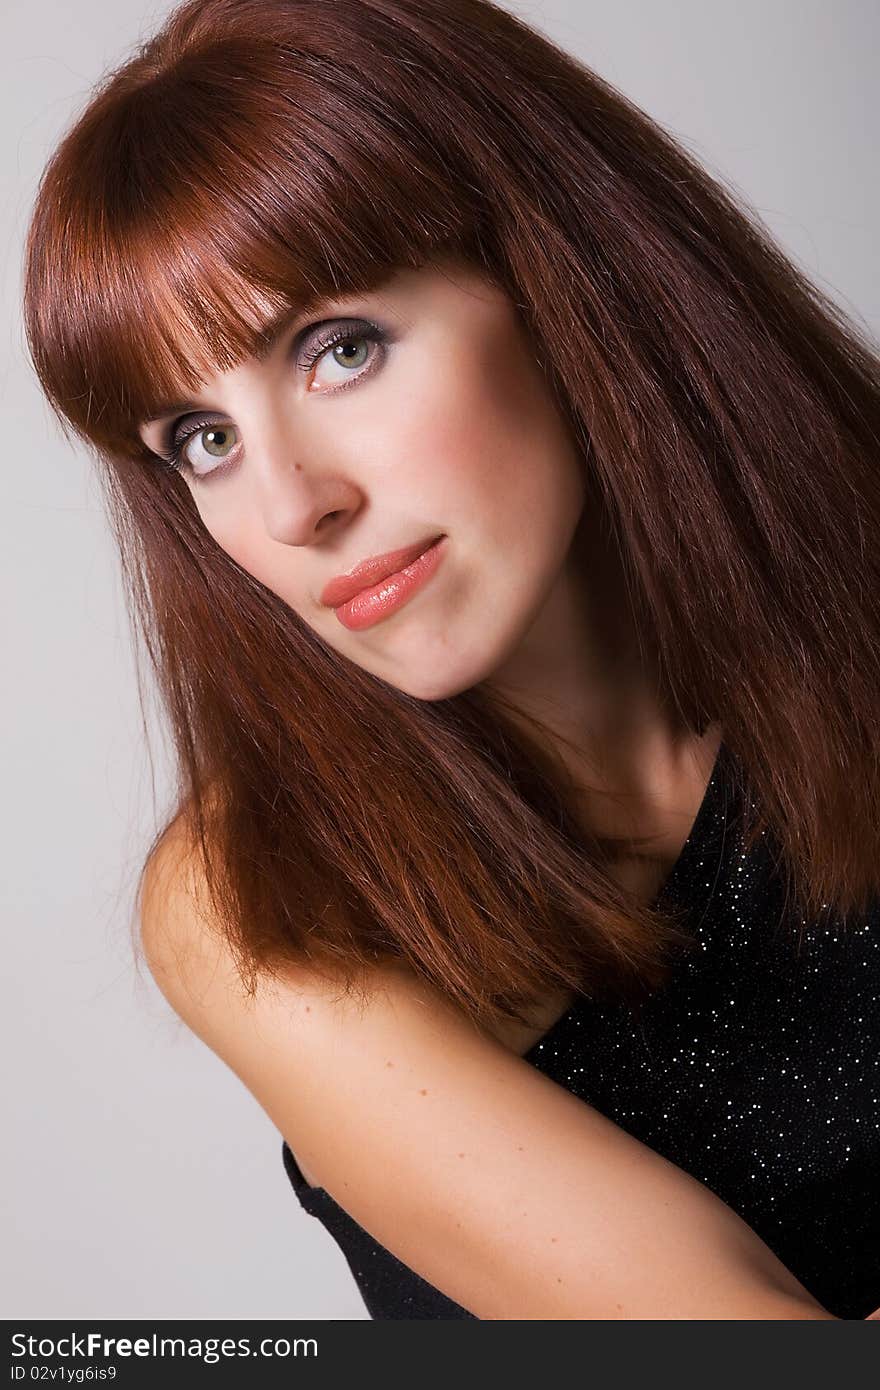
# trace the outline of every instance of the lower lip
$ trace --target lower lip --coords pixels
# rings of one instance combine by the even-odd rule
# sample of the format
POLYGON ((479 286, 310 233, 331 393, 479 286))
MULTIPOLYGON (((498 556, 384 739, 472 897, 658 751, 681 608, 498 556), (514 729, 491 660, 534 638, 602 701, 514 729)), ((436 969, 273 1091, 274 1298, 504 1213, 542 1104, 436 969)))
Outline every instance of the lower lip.
POLYGON ((387 577, 375 586, 362 590, 350 600, 334 609, 335 614, 342 625, 351 630, 360 630, 370 627, 403 606, 412 596, 426 584, 437 568, 446 550, 444 534, 415 560, 401 570, 387 577))

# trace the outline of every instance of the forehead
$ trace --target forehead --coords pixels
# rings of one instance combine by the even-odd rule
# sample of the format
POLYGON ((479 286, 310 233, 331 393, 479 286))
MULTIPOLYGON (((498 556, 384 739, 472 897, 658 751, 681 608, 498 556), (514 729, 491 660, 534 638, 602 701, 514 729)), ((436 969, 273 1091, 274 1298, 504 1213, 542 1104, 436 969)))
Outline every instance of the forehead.
MULTIPOLYGON (((292 323, 316 309, 319 302, 314 296, 310 301, 296 306, 287 306, 271 314, 261 326, 254 330, 252 342, 248 346, 243 356, 259 361, 265 360, 292 323)), ((152 405, 148 413, 140 422, 141 428, 147 428, 171 416, 197 407, 199 403, 191 398, 178 396, 173 399, 161 400, 152 405)))
POLYGON ((273 301, 255 292, 248 308, 252 310, 248 330, 237 338, 236 351, 224 354, 211 351, 188 322, 174 343, 178 360, 197 364, 186 375, 184 388, 152 397, 140 418, 139 430, 145 431, 174 416, 206 407, 196 397, 206 389, 210 377, 230 370, 249 359, 263 362, 298 321, 303 327, 315 318, 344 314, 361 301, 378 296, 387 313, 406 322, 418 311, 443 313, 451 297, 475 313, 505 293, 488 278, 484 270, 458 257, 437 257, 416 266, 393 266, 353 288, 339 287, 330 292, 317 290, 302 292, 295 303, 292 295, 273 301))

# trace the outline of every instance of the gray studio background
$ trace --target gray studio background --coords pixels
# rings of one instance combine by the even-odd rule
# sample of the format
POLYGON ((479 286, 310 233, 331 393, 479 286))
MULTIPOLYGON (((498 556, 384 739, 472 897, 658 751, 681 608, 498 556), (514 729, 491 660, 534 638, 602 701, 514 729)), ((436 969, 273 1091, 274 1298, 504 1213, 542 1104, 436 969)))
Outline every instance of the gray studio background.
MULTIPOLYGON (((89 461, 62 439, 27 364, 19 310, 22 240, 35 186, 46 158, 94 82, 154 28, 169 6, 126 0, 47 0, 8 8, 4 16, 0 84, 2 159, 2 496, 2 956, 6 1131, 1 1172, 5 1252, 1 1317, 25 1319, 295 1317, 362 1319, 368 1315, 343 1257, 324 1228, 300 1209, 282 1168, 279 1133, 233 1074, 177 1022, 147 974, 136 973, 129 936, 137 871, 169 798, 168 747, 154 709, 147 711, 153 758, 148 757, 117 563, 89 461)), ((876 70, 880 39, 880 8, 866 0, 741 0, 735 7, 716 0, 522 0, 512 9, 598 70, 676 135, 716 174, 740 189, 795 260, 874 334, 880 336, 876 70)))

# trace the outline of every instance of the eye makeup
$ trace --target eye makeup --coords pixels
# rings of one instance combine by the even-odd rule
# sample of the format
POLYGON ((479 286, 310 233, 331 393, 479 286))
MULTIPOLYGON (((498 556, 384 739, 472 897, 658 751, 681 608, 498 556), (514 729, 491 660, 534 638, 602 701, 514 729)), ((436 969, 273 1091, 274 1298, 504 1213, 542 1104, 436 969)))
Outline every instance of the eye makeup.
MULTIPOLYGON (((340 343, 364 341, 372 343, 374 350, 362 370, 353 371, 350 381, 339 382, 321 389, 321 395, 333 395, 358 383, 366 376, 371 376, 384 357, 388 342, 388 333, 372 320, 364 318, 336 318, 309 325, 298 333, 291 348, 291 356, 296 359, 296 370, 308 376, 321 358, 340 343)), ((217 412, 206 411, 202 414, 184 416, 168 422, 163 428, 158 445, 152 452, 164 467, 175 472, 187 473, 195 478, 211 477, 227 468, 228 464, 224 459, 215 467, 198 472, 184 453, 191 439, 212 427, 222 428, 226 426, 226 418, 217 412)))

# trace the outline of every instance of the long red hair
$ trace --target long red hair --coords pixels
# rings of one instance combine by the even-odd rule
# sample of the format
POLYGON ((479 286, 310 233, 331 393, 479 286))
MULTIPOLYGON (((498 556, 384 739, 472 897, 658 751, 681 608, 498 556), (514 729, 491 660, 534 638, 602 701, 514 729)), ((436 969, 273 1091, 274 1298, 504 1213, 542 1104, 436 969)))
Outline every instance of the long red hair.
POLYGON ((771 827, 803 914, 863 912, 880 887, 880 762, 878 758, 880 465, 880 364, 875 346, 788 260, 752 216, 645 114, 588 68, 488 0, 190 0, 96 88, 45 168, 27 239, 24 313, 32 361, 61 426, 83 441, 100 466, 131 603, 170 720, 179 776, 166 824, 185 822, 202 862, 213 915, 249 979, 303 960, 352 985, 378 959, 402 959, 480 1018, 515 1016, 560 987, 621 996, 658 986, 687 934, 671 914, 637 902, 606 873, 608 846, 578 829, 558 766, 477 687, 436 703, 411 698, 342 658, 211 540, 184 481, 161 466, 139 438, 137 422, 262 345, 268 320, 328 296, 374 289, 396 269, 460 257, 509 293, 527 325, 549 388, 566 414, 622 554, 638 640, 657 654, 671 704, 690 728, 718 719, 754 809, 747 836, 771 827))

